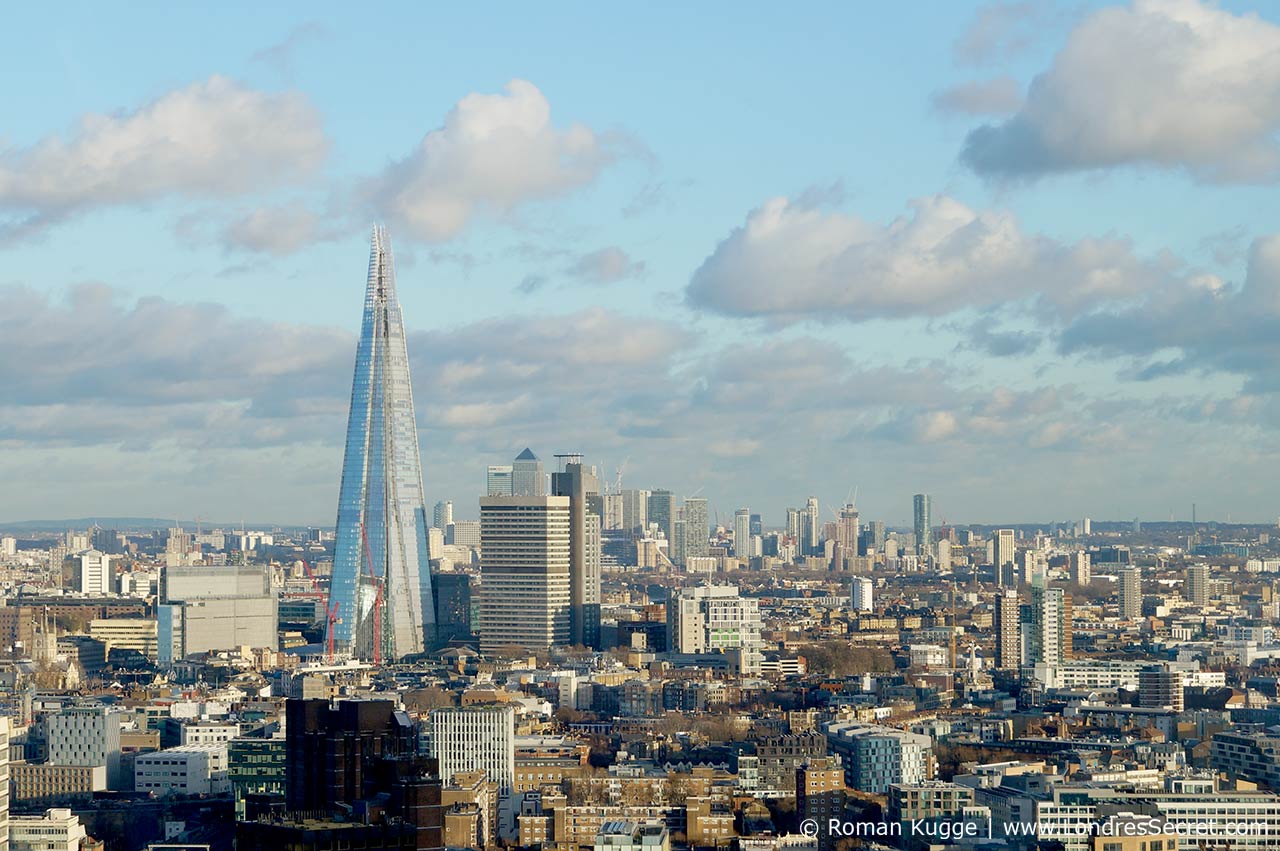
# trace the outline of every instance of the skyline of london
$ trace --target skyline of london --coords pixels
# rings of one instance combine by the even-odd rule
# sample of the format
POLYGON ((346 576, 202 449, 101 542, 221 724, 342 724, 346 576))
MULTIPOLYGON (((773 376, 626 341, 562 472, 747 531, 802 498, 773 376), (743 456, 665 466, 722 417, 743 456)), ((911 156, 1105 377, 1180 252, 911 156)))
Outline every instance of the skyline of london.
MULTIPOLYGON (((1263 472, 1277 461, 1280 248, 1273 184, 1280 174, 1279 115, 1265 94, 1280 84, 1267 58, 1280 48, 1274 10, 1183 1, 1086 5, 1072 14, 1031 3, 943 8, 925 22, 895 10, 826 9, 829 34, 803 45, 762 10, 725 24, 737 39, 785 61, 697 51, 708 13, 696 11, 643 83, 633 78, 637 38, 608 63, 609 39, 564 52, 588 27, 566 12, 508 11, 538 36, 517 56, 505 31, 475 57, 452 45, 409 58, 381 49, 370 27, 333 8, 304 24, 273 11, 251 36, 235 30, 246 11, 231 9, 200 44, 165 45, 165 73, 126 63, 92 80, 76 69, 102 64, 88 44, 76 63, 23 44, 0 68, 23 64, 42 79, 45 97, 17 91, 0 154, 0 356, 0 479, 0 523, 106 515, 330 525, 337 501, 360 269, 369 222, 385 220, 396 242, 427 504, 452 499, 460 517, 475 518, 485 469, 530 446, 542 457, 579 451, 609 482, 625 460, 624 486, 703 494, 722 516, 747 505, 774 524, 810 495, 837 507, 856 486, 863 516, 909 526, 912 493, 931 493, 937 518, 956 524, 1166 518, 1273 523, 1280 506, 1263 472), (354 90, 341 68, 364 60, 366 70, 407 83, 411 98, 354 90), (1084 60, 1102 45, 1130 43, 1144 32, 1153 48, 1100 71, 1084 60), (1186 73, 1162 86, 1153 74, 1166 59, 1186 73), (1097 72, 1119 82, 1102 92, 1097 72)), ((126 49, 147 33, 128 10, 113 22, 126 49)), ((86 40, 88 22, 63 21, 54 36, 67 46, 86 40)), ((437 30, 467 31, 468 13, 441 9, 437 30)), ((405 8, 406 31, 425 14, 405 8)))

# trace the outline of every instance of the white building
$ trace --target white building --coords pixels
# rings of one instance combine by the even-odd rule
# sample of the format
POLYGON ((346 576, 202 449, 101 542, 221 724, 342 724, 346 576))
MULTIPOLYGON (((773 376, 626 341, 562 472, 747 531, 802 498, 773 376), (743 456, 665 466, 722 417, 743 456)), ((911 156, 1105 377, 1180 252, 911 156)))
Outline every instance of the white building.
POLYGON ((17 542, 15 538, 11 536, 0 537, 0 557, 11 557, 16 556, 17 550, 17 542))
POLYGON ((121 714, 116 710, 103 706, 68 707, 45 718, 50 765, 87 767, 105 766, 109 788, 121 789, 120 763, 121 751, 121 714))
POLYGON ((79 851, 82 842, 87 836, 85 828, 72 810, 63 808, 48 809, 43 816, 15 816, 10 820, 8 848, 12 851, 79 851))
POLYGON ((152 792, 158 795, 171 794, 187 795, 224 793, 230 790, 226 744, 194 744, 138 755, 135 760, 135 791, 140 792, 152 792))
POLYGON ((158 661, 166 666, 190 654, 243 647, 276 649, 277 643, 277 602, 268 569, 260 566, 166 567, 161 577, 161 605, 157 607, 158 635, 158 661))
POLYGON ((511 705, 435 709, 430 714, 430 753, 439 763, 439 774, 447 784, 456 773, 483 770, 490 781, 497 783, 500 796, 507 797, 514 787, 514 762, 515 710, 511 705))
POLYGON ((667 612, 668 650, 683 654, 713 654, 740 650, 742 674, 759 674, 761 659, 761 620, 757 600, 740 596, 736 585, 689 587, 678 589, 668 601, 667 612))
POLYGON ((80 555, 80 571, 77 589, 81 594, 98 595, 104 595, 111 592, 111 556, 95 550, 88 550, 80 555))
POLYGON ((851 608, 856 611, 874 611, 874 581, 868 577, 853 577, 851 587, 851 608))
POLYGON ((183 724, 180 733, 180 745, 213 744, 224 744, 239 735, 239 725, 201 722, 183 724))

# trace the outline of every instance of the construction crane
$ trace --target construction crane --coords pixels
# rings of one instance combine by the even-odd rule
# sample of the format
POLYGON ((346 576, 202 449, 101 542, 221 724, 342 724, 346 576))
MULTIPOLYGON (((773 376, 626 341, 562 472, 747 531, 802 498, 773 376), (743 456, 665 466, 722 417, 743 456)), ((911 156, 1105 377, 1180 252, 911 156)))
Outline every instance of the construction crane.
POLYGON ((628 456, 616 470, 614 489, 615 494, 622 494, 622 485, 623 475, 630 461, 630 456, 628 456))
POLYGON ((365 545, 365 561, 369 566, 369 579, 374 585, 374 665, 380 665, 383 661, 383 582, 374 571, 374 553, 369 545, 369 535, 365 530, 365 525, 361 522, 360 529, 360 536, 365 545))

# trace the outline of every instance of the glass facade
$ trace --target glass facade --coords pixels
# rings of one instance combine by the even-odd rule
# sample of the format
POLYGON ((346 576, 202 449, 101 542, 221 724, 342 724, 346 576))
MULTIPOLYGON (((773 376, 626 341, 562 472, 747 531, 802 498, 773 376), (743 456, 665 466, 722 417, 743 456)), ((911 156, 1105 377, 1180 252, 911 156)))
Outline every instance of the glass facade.
POLYGON ((390 243, 384 228, 376 227, 373 236, 361 334, 357 349, 337 519, 336 543, 329 606, 336 619, 332 626, 335 648, 365 659, 393 659, 423 651, 425 638, 434 636, 434 611, 428 555, 422 477, 403 320, 395 289, 394 266, 390 243))

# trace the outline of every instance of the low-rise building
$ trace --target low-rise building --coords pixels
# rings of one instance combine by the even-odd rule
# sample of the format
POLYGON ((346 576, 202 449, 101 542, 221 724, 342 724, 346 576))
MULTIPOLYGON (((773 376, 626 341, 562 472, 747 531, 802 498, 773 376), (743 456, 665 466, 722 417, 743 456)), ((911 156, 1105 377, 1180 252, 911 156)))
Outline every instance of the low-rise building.
POLYGON ((135 762, 135 790, 159 795, 172 794, 188 795, 199 794, 219 794, 229 791, 227 746, 223 744, 199 744, 181 746, 138 756, 135 762))

